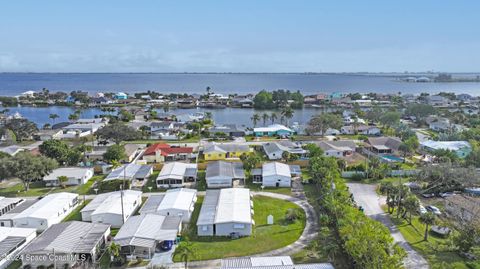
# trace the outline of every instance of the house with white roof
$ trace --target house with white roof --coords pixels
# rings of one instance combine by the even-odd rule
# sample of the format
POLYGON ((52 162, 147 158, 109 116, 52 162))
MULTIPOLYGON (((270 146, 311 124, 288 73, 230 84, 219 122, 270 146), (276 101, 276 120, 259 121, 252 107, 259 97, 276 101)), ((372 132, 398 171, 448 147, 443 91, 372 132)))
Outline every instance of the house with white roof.
POLYGON ((176 216, 181 218, 183 223, 187 223, 190 221, 191 215, 194 209, 195 202, 197 201, 197 190, 194 189, 178 188, 169 190, 163 195, 151 195, 140 210, 140 214, 157 214, 165 216, 176 216))
POLYGON ((266 187, 291 187, 292 176, 292 172, 290 166, 286 164, 278 162, 270 162, 262 164, 262 169, 256 169, 252 170, 253 183, 261 184, 266 187))
POLYGON ((125 190, 123 191, 119 191, 100 194, 95 197, 90 203, 81 210, 82 220, 88 222, 109 224, 114 228, 120 228, 128 219, 140 206, 142 202, 142 192, 131 190, 125 190))
POLYGON ((342 126, 340 130, 341 134, 352 135, 356 134, 369 135, 380 135, 381 133, 381 129, 376 126, 370 125, 360 124, 358 125, 350 125, 342 126))
POLYGON ((185 186, 185 183, 190 182, 195 182, 197 177, 197 164, 193 163, 172 162, 170 163, 166 163, 162 168, 156 180, 157 188, 169 188, 171 187, 176 188, 185 186))
POLYGON ((306 158, 308 154, 308 151, 304 149, 298 144, 295 143, 291 141, 279 141, 277 142, 272 142, 264 143, 262 147, 267 156, 269 160, 279 160, 283 158, 283 154, 284 152, 288 152, 289 154, 296 155, 300 158, 306 158))
POLYGON ((245 174, 243 168, 243 163, 239 162, 215 161, 213 162, 209 162, 207 166, 205 179, 207 184, 207 188, 225 188, 232 187, 234 181, 238 181, 243 183, 245 179, 245 174))
POLYGON ((352 156, 353 154, 356 150, 358 146, 356 145, 355 141, 351 140, 338 140, 336 141, 320 141, 316 143, 323 151, 325 156, 330 157, 344 158, 347 157, 352 156))
POLYGON ((207 190, 200 212, 197 222, 197 232, 198 236, 229 236, 233 235, 244 236, 250 236, 252 232, 252 227, 255 223, 252 217, 253 213, 253 203, 251 200, 250 190, 246 188, 226 188, 228 189, 212 190, 207 190))
POLYGON ((293 130, 283 125, 279 124, 273 124, 266 127, 258 127, 254 128, 253 133, 254 131, 255 136, 290 136, 294 134, 293 130))
POLYGON ((256 257, 244 257, 234 258, 222 259, 220 269, 334 269, 333 265, 329 263, 298 264, 294 264, 294 263, 290 256, 276 256, 260 257, 254 256, 256 257))
POLYGON ((12 198, 0 197, 0 227, 14 227, 13 220, 14 217, 27 209, 38 201, 40 199, 32 198, 12 198))
POLYGON ((8 267, 14 260, 17 254, 28 244, 36 237, 36 229, 30 228, 20 228, 4 227, 0 227, 0 269, 4 269, 8 267))
POLYGON ((460 158, 464 158, 468 156, 471 152, 472 151, 472 147, 469 142, 465 141, 438 141, 429 140, 425 141, 420 142, 420 148, 427 151, 432 152, 436 150, 448 150, 453 152, 460 158))
POLYGON ((64 167, 53 170, 49 175, 44 176, 43 180, 47 186, 61 186, 61 181, 60 183, 58 177, 65 176, 69 180, 64 184, 69 186, 76 185, 81 185, 86 183, 92 178, 94 173, 92 168, 72 167, 64 167))
POLYGON ((59 136, 61 138, 69 138, 82 137, 90 135, 95 133, 106 124, 102 122, 103 123, 76 123, 68 125, 62 128, 63 132, 64 133, 59 136))
POLYGON ((14 227, 25 228, 35 228, 39 232, 41 232, 53 225, 61 222, 67 215, 71 213, 78 204, 78 194, 62 192, 61 193, 49 194, 23 211, 12 218, 13 224, 14 227))
POLYGON ((155 253, 157 246, 164 241, 175 241, 181 230, 182 224, 180 217, 172 216, 164 216, 156 214, 142 214, 140 215, 132 216, 120 229, 114 239, 114 243, 121 245, 121 254, 126 256, 129 260, 138 258, 151 259, 155 253))
POLYGON ((103 181, 116 180, 126 180, 131 181, 132 187, 142 187, 145 183, 148 178, 153 172, 153 167, 149 165, 142 165, 134 163, 128 163, 130 164, 125 164, 111 171, 109 175, 103 181))
POLYGON ((23 259, 22 263, 24 267, 33 268, 40 268, 41 266, 45 268, 55 267, 70 268, 82 262, 82 257, 85 261, 85 267, 89 269, 88 262, 97 262, 106 246, 107 237, 110 235, 110 225, 89 223, 77 221, 70 221, 53 225, 41 234, 25 247, 21 254, 25 257, 30 257, 30 259, 23 259), (55 265, 53 261, 57 261, 55 265))

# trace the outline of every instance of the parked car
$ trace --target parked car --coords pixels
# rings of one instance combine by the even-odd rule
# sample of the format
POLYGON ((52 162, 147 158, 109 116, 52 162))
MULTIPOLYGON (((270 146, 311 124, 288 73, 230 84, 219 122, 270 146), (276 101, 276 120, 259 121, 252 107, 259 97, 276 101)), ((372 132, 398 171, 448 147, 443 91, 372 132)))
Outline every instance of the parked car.
POLYGON ((164 241, 163 241, 161 245, 161 249, 164 251, 168 251, 172 249, 174 242, 170 240, 166 240, 164 241))
POLYGON ((424 193, 423 192, 422 197, 427 198, 431 198, 435 197, 435 194, 434 193, 430 193, 426 194, 428 193, 424 193))
POLYGON ((418 210, 420 214, 424 214, 428 212, 427 211, 423 205, 420 205, 418 210))
POLYGON ((443 198, 449 197, 455 195, 453 192, 443 192, 445 193, 440 193, 439 196, 443 198))
POLYGON ((435 214, 436 215, 441 215, 441 212, 437 207, 430 205, 426 207, 426 211, 427 210, 435 214))

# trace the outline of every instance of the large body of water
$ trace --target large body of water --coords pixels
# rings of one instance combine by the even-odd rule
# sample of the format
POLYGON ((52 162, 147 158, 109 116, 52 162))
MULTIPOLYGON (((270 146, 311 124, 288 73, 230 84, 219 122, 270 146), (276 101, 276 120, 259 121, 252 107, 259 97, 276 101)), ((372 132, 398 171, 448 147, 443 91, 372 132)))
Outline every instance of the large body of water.
POLYGON ((326 74, 190 74, 148 73, 97 73, 93 74, 83 73, 0 73, 0 95, 14 96, 28 90, 38 90, 46 88, 52 91, 64 91, 83 90, 91 93, 100 92, 110 92, 123 91, 131 93, 141 91, 153 90, 165 93, 204 93, 206 86, 211 87, 216 93, 255 93, 263 89, 272 90, 278 89, 299 90, 304 94, 339 92, 413 93, 417 94, 423 92, 436 93, 440 91, 447 91, 480 95, 480 83, 465 82, 461 83, 411 83, 398 81, 398 75, 326 74))

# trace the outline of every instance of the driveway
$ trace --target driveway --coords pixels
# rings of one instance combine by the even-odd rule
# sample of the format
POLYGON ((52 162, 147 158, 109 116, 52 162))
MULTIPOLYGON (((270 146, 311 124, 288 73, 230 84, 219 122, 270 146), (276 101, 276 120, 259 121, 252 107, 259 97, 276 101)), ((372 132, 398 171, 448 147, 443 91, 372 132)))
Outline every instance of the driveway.
POLYGON ((428 262, 417 252, 411 247, 397 228, 393 223, 387 213, 386 214, 380 206, 385 203, 385 197, 379 196, 376 192, 376 185, 355 183, 347 183, 349 189, 358 205, 363 207, 365 214, 371 218, 381 222, 383 224, 389 229, 394 240, 397 243, 406 250, 407 256, 404 261, 405 267, 407 268, 424 269, 429 268, 428 262))

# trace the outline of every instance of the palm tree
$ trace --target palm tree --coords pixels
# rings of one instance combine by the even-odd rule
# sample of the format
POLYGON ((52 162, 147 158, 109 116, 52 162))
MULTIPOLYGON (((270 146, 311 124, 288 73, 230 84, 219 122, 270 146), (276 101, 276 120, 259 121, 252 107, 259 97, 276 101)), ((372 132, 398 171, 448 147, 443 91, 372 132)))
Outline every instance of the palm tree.
POLYGON ((113 242, 108 246, 108 248, 107 249, 111 257, 111 261, 116 261, 120 256, 120 251, 121 247, 120 245, 113 242))
POLYGON ((79 114, 75 113, 74 114, 70 114, 68 117, 69 120, 71 121, 75 121, 79 119, 79 114))
POLYGON ((254 114, 251 118, 252 122, 254 126, 255 128, 257 124, 260 119, 260 116, 258 114, 254 114))
POLYGON ((267 120, 268 122, 269 117, 270 116, 266 113, 265 112, 262 116, 263 124, 265 127, 267 120))
POLYGON ((286 106, 286 108, 285 106, 281 112, 282 116, 286 119, 286 124, 288 127, 289 123, 289 119, 293 118, 293 116, 294 112, 292 108, 288 106, 286 106))
POLYGON ((212 112, 205 112, 204 116, 205 118, 206 119, 210 119, 208 120, 212 119, 212 112))
POLYGON ((182 242, 176 247, 174 255, 178 255, 180 258, 185 264, 185 268, 187 269, 188 267, 188 262, 191 258, 195 257, 195 249, 193 245, 188 239, 189 238, 184 238, 186 239, 182 242))
POLYGON ((170 110, 170 106, 169 102, 165 102, 162 107, 163 107, 164 114, 165 113, 166 113, 170 110))
POLYGON ((49 117, 52 121, 52 125, 56 124, 55 123, 55 119, 59 118, 59 115, 57 114, 50 114, 49 117))
POLYGON ((275 124, 274 123, 277 118, 278 117, 276 113, 272 113, 270 116, 271 124, 275 124))
POLYGON ((405 218, 405 217, 408 212, 409 216, 408 221, 411 226, 412 222, 412 214, 414 214, 418 209, 420 205, 420 203, 418 199, 415 195, 411 194, 405 198, 405 200, 402 206, 406 209, 405 210, 403 217, 405 218))
POLYGON ((424 240, 427 241, 428 241, 428 231, 429 225, 431 225, 435 224, 435 216, 432 212, 428 212, 423 214, 421 214, 419 219, 421 223, 425 224, 425 229, 424 240))

